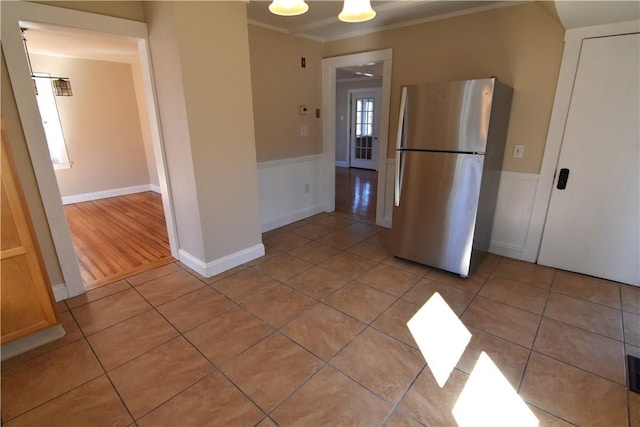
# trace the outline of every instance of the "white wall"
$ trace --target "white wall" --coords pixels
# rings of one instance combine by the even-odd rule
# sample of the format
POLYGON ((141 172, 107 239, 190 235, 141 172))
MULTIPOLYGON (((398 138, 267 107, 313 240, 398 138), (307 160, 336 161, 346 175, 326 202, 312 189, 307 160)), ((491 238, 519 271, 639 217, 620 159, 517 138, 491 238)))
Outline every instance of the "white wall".
POLYGON ((262 233, 291 223, 321 212, 320 191, 319 185, 321 181, 322 155, 317 155, 259 163, 258 170, 261 226, 262 233))

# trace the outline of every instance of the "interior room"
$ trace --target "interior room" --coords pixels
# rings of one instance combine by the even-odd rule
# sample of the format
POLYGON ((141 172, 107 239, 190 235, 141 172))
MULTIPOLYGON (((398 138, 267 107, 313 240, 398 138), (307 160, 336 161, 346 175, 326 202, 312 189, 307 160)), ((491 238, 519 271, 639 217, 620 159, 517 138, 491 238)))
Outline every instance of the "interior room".
POLYGON ((36 95, 49 147, 52 157, 56 179, 73 241, 73 245, 84 285, 87 290, 175 261, 171 255, 162 205, 142 86, 142 78, 135 40, 72 32, 62 27, 36 27, 23 29, 24 42, 32 72, 47 70, 46 75, 66 76, 73 81, 73 96, 52 97, 47 86, 51 84, 48 79, 34 79, 40 89, 36 95), (52 147, 50 140, 62 147, 52 147), (60 123, 59 129, 50 125, 60 123))
POLYGON ((416 426, 441 425, 640 426, 640 173, 639 142, 640 3, 633 1, 296 1, 297 11, 278 9, 279 1, 182 2, 34 1, 2 2, 2 275, 1 418, 3 425, 361 425, 416 426), (65 144, 55 153, 37 99, 51 86, 65 144), (101 282, 93 282, 77 259, 90 244, 74 239, 78 231, 104 251, 101 282), (463 143, 467 137, 481 148, 411 148, 424 140, 463 143), (108 263, 119 264, 118 248, 130 248, 134 267, 110 274, 108 263), (416 156, 424 154, 442 159, 416 170, 416 156), (136 229, 153 243, 141 247, 136 229), (408 207, 419 206, 417 219, 408 215, 408 207), (354 3, 366 6, 360 14, 349 10, 354 3), (407 198, 424 193, 425 205, 407 198))

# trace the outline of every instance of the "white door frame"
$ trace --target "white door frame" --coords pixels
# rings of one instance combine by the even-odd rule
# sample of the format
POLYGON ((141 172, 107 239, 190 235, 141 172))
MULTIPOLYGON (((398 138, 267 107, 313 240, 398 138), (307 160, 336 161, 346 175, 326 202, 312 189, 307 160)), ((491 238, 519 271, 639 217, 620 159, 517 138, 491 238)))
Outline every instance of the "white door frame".
POLYGON ((137 38, 149 122, 172 257, 178 257, 178 238, 174 216, 158 110, 151 64, 147 27, 146 23, 39 4, 23 2, 6 2, 2 8, 2 44, 18 110, 45 212, 65 284, 53 284, 56 301, 87 292, 81 278, 71 237, 53 167, 50 160, 44 132, 35 99, 26 56, 20 32, 20 21, 88 30, 137 38))
MULTIPOLYGON (((378 104, 381 104, 381 87, 372 87, 370 88, 363 88, 347 89, 348 102, 347 135, 347 162, 350 168, 351 167, 352 161, 352 151, 353 135, 351 131, 353 124, 353 117, 354 113, 353 108, 353 96, 365 93, 375 93, 379 101, 378 104)), ((375 170, 378 171, 379 167, 380 149, 379 143, 380 125, 380 105, 374 105, 374 138, 377 138, 378 145, 377 152, 374 150, 374 156, 373 161, 378 163, 375 170), (375 130, 377 130, 378 136, 375 136, 375 130)))
POLYGON ((581 47, 583 39, 637 32, 640 30, 640 21, 636 20, 618 23, 592 26, 567 30, 565 34, 565 44, 557 86, 548 132, 542 164, 537 187, 522 260, 533 262, 537 261, 552 190, 555 180, 555 173, 559 159, 560 151, 573 90, 573 85, 577 71, 581 47))
POLYGON ((336 104, 336 69, 346 67, 357 66, 370 63, 383 62, 382 92, 381 96, 379 138, 380 147, 379 151, 376 217, 376 224, 387 227, 391 224, 384 224, 384 212, 386 188, 386 173, 390 104, 392 57, 392 49, 385 49, 368 52, 327 58, 322 59, 323 110, 326 114, 323 123, 323 168, 321 187, 321 204, 323 209, 328 212, 335 211, 335 136, 336 122, 335 118, 336 104))

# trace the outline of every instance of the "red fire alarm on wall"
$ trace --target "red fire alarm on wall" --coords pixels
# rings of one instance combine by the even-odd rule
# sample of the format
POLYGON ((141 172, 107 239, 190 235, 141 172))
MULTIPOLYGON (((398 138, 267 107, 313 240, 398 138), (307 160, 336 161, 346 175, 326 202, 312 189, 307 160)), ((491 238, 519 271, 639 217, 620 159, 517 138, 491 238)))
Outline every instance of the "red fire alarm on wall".
POLYGON ((300 59, 301 64, 301 68, 306 68, 306 59, 305 57, 301 57, 301 61, 300 59))

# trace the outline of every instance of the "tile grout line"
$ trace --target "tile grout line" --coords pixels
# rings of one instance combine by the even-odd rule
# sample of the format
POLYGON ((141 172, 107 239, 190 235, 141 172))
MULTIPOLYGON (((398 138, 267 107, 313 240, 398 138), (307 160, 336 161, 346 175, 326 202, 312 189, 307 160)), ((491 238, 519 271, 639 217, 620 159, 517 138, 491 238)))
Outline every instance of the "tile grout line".
POLYGON ((554 270, 552 279, 545 301, 533 338, 529 352, 519 379, 518 386, 516 390, 519 396, 522 388, 523 382, 531 357, 533 354, 535 345, 542 322, 547 305, 551 296, 551 291, 553 284, 553 279, 555 276, 555 272, 554 270))
MULTIPOLYGON (((317 301, 316 305, 322 304, 339 312, 365 325, 364 328, 354 335, 329 358, 326 361, 321 357, 297 342, 284 333, 280 329, 296 319, 302 316, 302 313, 288 321, 279 328, 278 332, 297 345, 308 351, 320 360, 324 361, 324 364, 311 376, 297 387, 274 408, 269 414, 270 419, 272 413, 279 407, 285 403, 291 396, 305 384, 318 374, 322 369, 328 365, 359 385, 375 396, 381 398, 378 394, 374 392, 354 378, 329 363, 333 360, 370 327, 377 331, 378 330, 371 325, 402 297, 398 296, 392 296, 396 299, 381 312, 381 313, 368 323, 365 323, 344 312, 337 308, 327 304, 324 300, 349 284, 355 281, 361 276, 382 262, 378 262, 373 266, 330 294, 324 297, 322 301, 317 301)), ((381 331, 378 332, 407 346, 407 344, 381 331)), ((362 285, 381 291, 365 284, 362 285)), ((347 251, 343 249, 340 253, 344 253, 347 251)), ((310 311, 310 307, 303 312, 310 311)), ((409 291, 410 287, 402 295, 409 291)), ((387 416, 388 417, 393 411, 393 409, 387 416)), ((418 277, 418 280, 425 275, 418 277)), ((386 402, 386 399, 381 399, 386 402)))
POLYGON ((135 423, 136 420, 128 407, 125 402, 119 391, 113 382, 102 362, 98 356, 95 350, 89 341, 88 336, 82 328, 79 322, 76 318, 74 313, 70 310, 71 314, 77 324, 79 329, 83 336, 83 338, 91 351, 94 357, 100 366, 103 372, 103 374, 109 382, 114 391, 133 422, 135 423))
MULTIPOLYGON (((135 423, 155 410, 173 399, 180 394, 184 392, 208 376, 216 372, 218 372, 224 377, 253 404, 264 414, 267 415, 258 404, 249 396, 234 382, 222 371, 220 367, 203 354, 201 350, 195 345, 160 312, 157 307, 155 307, 147 301, 160 316, 172 327, 176 330, 179 335, 164 343, 153 348, 156 349, 170 341, 176 338, 181 337, 202 357, 214 368, 208 373, 158 405, 137 419, 131 416, 135 423)), ((124 363, 121 366, 148 353, 153 350, 150 350, 124 363)), ((251 346, 250 348, 273 334, 272 332, 251 346)), ((231 301, 236 307, 240 307, 238 304, 231 300, 231 301)), ((207 322, 205 322, 189 330, 192 330, 207 322)), ((220 314, 221 316, 232 308, 220 314)), ((210 287, 206 282, 204 285, 210 287)), ((241 353, 233 357, 238 357, 241 353)), ((143 298, 145 297, 140 294, 143 298)))
MULTIPOLYGON (((367 388, 354 379, 345 374, 338 369, 330 365, 330 361, 336 358, 340 354, 344 351, 344 349, 348 346, 368 328, 370 327, 374 330, 379 332, 403 344, 407 345, 407 344, 396 338, 380 330, 373 326, 373 323, 382 316, 392 307, 399 301, 403 298, 401 297, 406 294, 411 289, 417 285, 422 278, 426 277, 427 273, 426 273, 419 277, 418 282, 415 283, 405 291, 401 296, 397 296, 387 293, 387 292, 364 283, 358 282, 365 286, 372 288, 385 293, 394 297, 395 299, 391 304, 384 308, 382 312, 370 322, 365 324, 365 327, 359 332, 355 335, 345 344, 330 358, 325 361, 323 365, 319 368, 305 381, 296 388, 279 403, 277 407, 281 406, 285 402, 301 387, 313 378, 321 370, 328 364, 333 368, 337 370, 370 392, 377 396, 379 396, 367 388)), ((213 287, 212 283, 208 283, 196 276, 188 269, 178 264, 179 267, 198 279, 200 281, 204 283, 204 285, 208 286, 234 304, 234 307, 238 307, 241 308, 248 313, 262 322, 268 324, 273 330, 271 333, 264 337, 256 343, 248 348, 252 348, 259 343, 272 336, 276 332, 293 342, 315 356, 315 353, 309 350, 305 347, 299 344, 285 334, 281 329, 287 325, 294 320, 302 316, 314 307, 315 307, 319 304, 322 304, 348 316, 351 318, 354 318, 352 316, 339 310, 332 306, 328 305, 325 301, 314 298, 303 292, 275 278, 273 278, 278 284, 286 286, 291 289, 312 298, 316 302, 303 310, 295 316, 283 324, 279 327, 274 329, 269 323, 264 321, 241 305, 232 300, 224 294, 213 287)), ((263 414, 267 413, 264 411, 239 388, 236 384, 232 382, 230 378, 226 377, 222 372, 218 366, 207 358, 199 349, 188 340, 185 335, 189 331, 182 332, 175 327, 159 310, 160 306, 156 307, 149 303, 140 293, 137 289, 136 291, 150 306, 154 310, 177 331, 178 335, 183 337, 189 344, 191 346, 214 367, 214 370, 210 372, 206 375, 173 396, 166 401, 158 405, 161 406, 172 399, 177 395, 183 392, 213 373, 217 370, 217 371, 222 373, 236 388, 240 390, 242 394, 246 396, 263 414)), ((534 339, 529 350, 529 353, 524 367, 523 368, 521 376, 520 376, 518 389, 522 388, 522 383, 526 370, 527 370, 529 361, 533 352, 533 348, 539 332, 544 314, 552 292, 550 288, 547 292, 545 303, 543 310, 540 316, 536 330, 534 334, 534 339)), ((75 317, 71 308, 67 309, 76 323, 82 335, 82 339, 88 344, 101 367, 104 375, 108 378, 117 394, 127 410, 128 412, 128 409, 122 398, 113 384, 106 370, 89 342, 88 337, 79 325, 75 317)), ((392 408, 383 422, 388 420, 404 397, 409 389, 415 382, 425 367, 423 367, 414 378, 413 380, 392 408)), ((352 248, 359 245, 363 242, 368 240, 372 238, 376 235, 383 232, 383 229, 371 236, 366 238, 355 244, 344 249, 335 248, 341 251, 335 255, 346 253, 353 256, 360 257, 364 259, 368 259, 359 255, 352 253, 348 252, 348 249, 352 248)), ((324 297, 325 299, 334 294, 349 284, 357 280, 357 278, 374 268, 378 266, 383 264, 384 260, 373 262, 373 267, 367 270, 352 280, 344 284, 339 288, 335 290, 330 294, 324 297)), ((486 284, 495 271, 497 265, 492 272, 485 278, 483 283, 478 290, 474 293, 472 298, 465 308, 460 317, 463 315, 479 294, 481 290, 486 284)), ((145 312, 137 314, 129 318, 124 319, 113 325, 111 325, 98 331, 94 332, 94 334, 117 325, 149 311, 151 310, 146 310, 145 312)), ((186 294, 180 296, 162 304, 164 305, 190 294, 203 288, 198 288, 198 289, 191 291, 186 294)), ((96 380, 94 378, 73 389, 66 392, 49 400, 49 401, 57 398, 91 381, 96 380)), ((258 267, 261 264, 254 265, 243 264, 246 266, 262 273, 263 274, 258 267)), ((621 306, 620 310, 621 316, 624 311, 622 308, 622 298, 621 291, 619 291, 619 297, 621 302, 621 306)), ((91 303, 110 296, 110 295, 107 296, 94 301, 91 301, 74 308, 78 308, 91 303)), ((453 289, 457 289, 456 287, 444 282, 438 282, 443 283, 447 286, 453 289)), ((569 364, 569 366, 576 368, 589 373, 593 374, 592 372, 582 369, 569 364)), ((317 264, 304 260, 305 262, 309 262, 313 267, 317 266, 320 268, 319 264, 317 264)), ((595 304, 602 305, 596 302, 585 300, 581 298, 577 298, 583 301, 590 302, 595 304)), ((323 237, 320 237, 313 240, 310 239, 309 242, 317 242, 323 237)), ((281 254, 287 254, 287 255, 298 258, 294 255, 291 255, 290 253, 282 251, 281 254)), ((624 325, 623 323, 623 339, 622 343, 625 344, 624 325)), ((136 287, 130 284, 127 279, 128 286, 135 289, 136 287)), ((32 359, 28 359, 15 366, 19 366, 23 363, 32 359)), ((266 415, 262 420, 270 418, 270 415, 266 415)), ((300 272, 293 276, 294 277, 300 274, 302 274, 305 272, 300 272)), ((295 234, 294 229, 288 232, 295 234)), ((559 360, 550 356, 544 356, 552 358, 550 359, 559 360)), ((361 223, 357 221, 350 225, 361 223)), ((152 349, 142 354, 147 354, 148 352, 154 350, 152 349)), ((36 357, 40 357, 46 355, 47 353, 44 354, 36 357)), ((189 329, 190 330, 202 325, 201 324, 193 328, 189 329)), ((603 377, 603 378, 616 384, 616 383, 603 377)), ((277 408, 274 408, 269 414, 273 412, 277 408)), ((572 296, 567 294, 568 297, 576 298, 572 296)), ((139 285, 149 282, 149 281, 138 284, 139 285)), ((629 410, 630 410, 629 402, 627 402, 629 410)), ((497 337, 497 336, 484 331, 489 334, 497 337)), ((240 353, 241 354, 248 350, 247 349, 240 353)), ((499 337, 498 338, 505 340, 503 337, 499 337)), ((131 419, 134 419, 130 412, 131 419)), ((73 342, 66 345, 69 345, 78 341, 73 342)), ((26 412, 28 412, 36 408, 33 408, 26 412)), ((155 408, 148 412, 151 412, 157 408, 155 408)), ((554 278, 556 272, 554 269, 554 278)), ((576 326, 567 324, 568 325, 574 327, 576 326)), ((160 346, 161 345, 154 347, 154 349, 160 346)), ((586 331, 594 333, 594 332, 586 330, 586 331)), ((540 408, 538 408, 546 412, 548 412, 540 408)), ((313 222, 308 223, 313 225, 313 222)), ((498 265, 503 260, 501 259, 498 265)), ((605 305, 605 307, 612 308, 610 307, 605 305)), ((564 322, 558 321, 559 322, 565 324, 564 322)), ((577 328, 583 330, 582 328, 575 327, 577 328)), ((322 357, 318 359, 323 360, 322 357)), ((207 321, 213 320, 212 318, 207 321)), ((171 339, 177 338, 176 336, 171 339)), ((66 302, 62 301, 66 304, 67 306, 66 302)), ((510 306, 510 304, 505 304, 510 306)), ((508 342, 512 341, 506 340, 508 342)), ((362 322, 358 320, 359 322, 364 323, 362 322)), ((17 416, 24 415, 22 414, 17 416)), ((551 415, 558 416, 553 414, 551 415)), ((343 227, 345 228, 349 226, 343 227)), ((162 277, 167 275, 163 275, 162 277)), ((237 355, 233 357, 237 357, 237 355)), ((598 376, 600 375, 594 374, 598 376)), ((146 416, 148 414, 142 416, 146 416)), ((565 363, 565 362, 559 361, 565 363)))
MULTIPOLYGON (((427 363, 425 362, 422 367, 417 373, 413 379, 409 383, 403 391, 397 401, 393 404, 391 409, 387 416, 379 425, 380 427, 384 426, 386 422, 388 422, 392 415, 398 410, 401 403, 404 399, 409 391, 417 381, 422 374, 428 367, 427 363)), ((412 415, 407 415, 412 419, 418 422, 422 425, 426 425, 420 421, 416 420, 412 415)))

